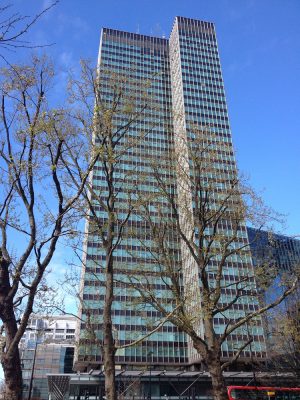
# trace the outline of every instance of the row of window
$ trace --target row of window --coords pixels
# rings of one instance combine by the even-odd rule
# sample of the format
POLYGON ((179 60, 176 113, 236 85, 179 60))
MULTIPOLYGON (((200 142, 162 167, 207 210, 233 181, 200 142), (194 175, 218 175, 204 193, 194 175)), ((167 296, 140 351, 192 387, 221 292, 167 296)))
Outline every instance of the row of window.
POLYGON ((138 40, 140 43, 151 42, 152 44, 167 45, 168 41, 167 39, 139 34, 123 31, 116 30, 109 28, 104 28, 103 31, 103 35, 106 37, 110 37, 114 40, 115 40, 119 39, 120 41, 125 39, 134 41, 132 42, 137 44, 138 40))
POLYGON ((211 56, 207 55, 198 48, 189 47, 185 46, 183 46, 180 50, 182 58, 190 61, 191 59, 198 62, 200 64, 207 62, 211 62, 214 66, 218 67, 220 62, 218 56, 211 56))
POLYGON ((198 93, 199 97, 198 98, 198 102, 200 98, 206 98, 205 96, 211 97, 213 98, 217 98, 223 101, 225 101, 225 97, 224 92, 223 90, 215 91, 208 90, 204 88, 199 87, 197 80, 195 83, 191 80, 183 79, 182 82, 185 86, 184 85, 184 90, 187 94, 194 93, 198 93))
POLYGON ((181 28, 179 31, 179 36, 180 36, 185 39, 191 39, 196 37, 204 40, 211 41, 212 44, 215 44, 215 35, 213 32, 212 34, 206 33, 201 33, 198 31, 194 31, 195 34, 193 35, 189 29, 191 27, 187 27, 184 29, 181 28))
POLYGON ((101 54, 102 58, 103 56, 107 59, 108 58, 112 58, 123 62, 127 60, 133 61, 134 60, 138 62, 143 62, 146 68, 148 66, 153 66, 164 67, 166 64, 165 60, 157 57, 153 58, 145 56, 146 53, 141 51, 140 55, 135 53, 130 53, 126 51, 120 50, 120 52, 113 51, 107 50, 104 48, 102 48, 101 54))
POLYGON ((218 85, 210 82, 214 81, 212 80, 203 79, 201 75, 196 73, 186 72, 183 69, 182 75, 184 78, 188 78, 189 81, 193 81, 197 82, 198 86, 199 86, 199 90, 201 90, 206 87, 212 88, 218 90, 219 93, 224 90, 224 88, 222 84, 218 85))
POLYGON ((188 50, 193 48, 196 51, 200 51, 205 53, 214 55, 218 56, 217 46, 214 44, 209 44, 198 39, 193 39, 193 40, 180 37, 179 36, 180 49, 184 49, 188 50))
POLYGON ((102 44, 102 52, 105 52, 107 54, 121 54, 121 55, 125 54, 129 56, 134 56, 138 58, 142 58, 148 61, 156 60, 156 61, 160 60, 161 62, 165 63, 168 58, 168 54, 165 48, 159 49, 149 47, 141 46, 143 47, 120 44, 115 42, 104 41, 102 44))
POLYGON ((186 54, 185 59, 183 56, 182 61, 182 66, 186 65, 198 65, 200 70, 202 69, 202 72, 208 72, 212 75, 216 74, 214 75, 222 76, 220 67, 219 63, 214 63, 203 61, 201 59, 201 61, 196 58, 192 58, 190 55, 188 59, 186 54), (199 67, 201 66, 202 68, 199 67))

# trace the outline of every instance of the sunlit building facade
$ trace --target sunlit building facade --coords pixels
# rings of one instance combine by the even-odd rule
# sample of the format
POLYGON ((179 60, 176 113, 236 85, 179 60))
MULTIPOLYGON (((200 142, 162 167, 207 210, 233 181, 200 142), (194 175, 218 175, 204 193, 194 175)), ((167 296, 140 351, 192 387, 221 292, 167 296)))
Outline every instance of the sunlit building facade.
POLYGON ((21 340, 19 348, 22 368, 23 386, 23 398, 30 398, 33 400, 47 400, 49 397, 47 377, 48 374, 69 373, 73 373, 73 367, 75 344, 75 332, 77 321, 75 317, 69 316, 49 316, 49 317, 33 314, 30 320, 27 328, 21 340))
MULTIPOLYGON (((128 75, 135 81, 151 82, 147 93, 151 98, 151 105, 141 120, 130 128, 130 136, 135 137, 142 132, 149 132, 141 142, 137 142, 123 157, 117 172, 123 185, 118 196, 119 214, 125 211, 129 192, 135 190, 141 195, 149 195, 156 190, 150 173, 153 160, 160 160, 160 167, 175 192, 178 188, 176 170, 164 162, 166 154, 187 150, 176 141, 175 134, 179 132, 188 140, 195 125, 206 128, 217 138, 218 146, 226 148, 217 161, 228 175, 235 174, 236 169, 223 82, 214 24, 177 16, 169 39, 148 36, 103 28, 98 61, 101 97, 108 102, 112 93, 106 84, 107 72, 128 75), (147 174, 147 181, 141 178, 147 174)), ((148 234, 147 223, 133 213, 128 220, 128 230, 135 233, 129 237, 124 236, 114 252, 116 277, 115 294, 113 305, 113 322, 119 344, 126 344, 144 334, 163 316, 149 306, 140 309, 133 305, 139 294, 121 283, 127 280, 127 271, 142 267, 155 275, 157 266, 151 254, 151 238, 148 234), (147 250, 140 242, 147 243, 147 250)), ((199 362, 186 335, 168 322, 159 330, 138 345, 118 351, 116 363, 125 368, 151 364, 163 367, 186 366, 199 362)), ((94 234, 88 220, 81 284, 83 303, 79 316, 84 320, 91 319, 98 339, 102 340, 101 326, 105 284, 104 264, 105 254, 100 237, 94 234)), ((265 344, 261 321, 257 319, 255 326, 247 327, 247 332, 241 329, 230 336, 223 346, 223 355, 225 359, 233 356, 237 348, 247 340, 249 333, 253 338, 252 344, 242 352, 241 357, 246 359, 252 356, 262 360, 265 356, 265 344)), ((229 259, 224 272, 224 282, 233 283, 244 276, 249 276, 252 283, 252 294, 256 287, 250 253, 245 252, 242 256, 229 259)), ((81 344, 78 351, 76 366, 81 370, 100 367, 102 362, 100 347, 88 343, 84 322, 79 333, 81 344)), ((217 333, 222 333, 228 319, 237 319, 258 308, 258 302, 255 296, 245 296, 226 313, 215 316, 214 324, 217 333)), ((183 283, 188 282, 192 274, 198 274, 193 265, 185 265, 182 255, 183 249, 182 244, 175 236, 169 239, 175 263, 182 263, 183 283)), ((93 188, 105 194, 104 172, 99 164, 94 167, 92 179, 93 188)), ((163 281, 153 279, 157 297, 168 297, 168 290, 163 281)), ((239 241, 248 244, 246 227, 241 225, 239 241)), ((228 302, 232 293, 224 289, 223 302, 228 302)), ((230 235, 230 221, 220 227, 230 235)), ((173 215, 166 205, 162 204, 165 215, 173 215)), ((105 221, 105 214, 99 205, 99 215, 105 221)), ((196 289, 201 299, 201 291, 196 279, 196 289)), ((141 100, 138 90, 133 103, 141 100)), ((116 120, 116 124, 123 122, 116 120)))

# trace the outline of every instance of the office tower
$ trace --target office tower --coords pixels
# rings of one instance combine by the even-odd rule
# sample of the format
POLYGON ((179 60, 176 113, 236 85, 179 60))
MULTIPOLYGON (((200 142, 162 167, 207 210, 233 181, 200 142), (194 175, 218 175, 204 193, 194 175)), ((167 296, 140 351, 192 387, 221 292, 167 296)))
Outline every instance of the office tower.
MULTIPOLYGON (((283 235, 247 227, 251 251, 253 259, 254 268, 258 268, 265 263, 270 269, 267 276, 268 280, 268 285, 260 289, 259 294, 260 301, 264 304, 268 304, 283 294, 286 287, 284 284, 285 280, 292 278, 297 274, 299 275, 300 261, 300 240, 283 235)), ((268 354, 269 368, 279 371, 290 371, 296 375, 300 365, 299 358, 299 354, 300 350, 299 345, 298 334, 300 326, 300 290, 298 286, 295 292, 289 295, 280 305, 263 316, 264 329, 268 354)))
POLYGON ((279 273, 289 272, 293 272, 300 263, 300 240, 295 238, 270 232, 247 227, 250 247, 254 265, 259 265, 259 263, 268 260, 276 266, 279 273))
MULTIPOLYGON (((247 227, 247 230, 254 268, 258 268, 263 265, 267 265, 270 268, 269 273, 269 288, 260 290, 260 299, 265 303, 270 303, 283 294, 285 288, 284 281, 289 277, 295 276, 300 265, 300 240, 291 237, 253 228, 247 227)), ((284 306, 288 310, 290 304, 293 308, 297 298, 299 300, 299 290, 285 298, 281 306, 281 310, 284 306)))
MULTIPOLYGON (((217 161, 228 174, 235 174, 236 168, 231 139, 224 88, 214 25, 210 23, 177 16, 174 23, 170 40, 109 29, 102 30, 98 64, 99 68, 100 90, 103 99, 109 102, 111 94, 107 85, 107 72, 126 75, 142 82, 149 80, 151 84, 148 91, 152 101, 148 114, 130 129, 130 136, 135 137, 141 132, 150 131, 147 135, 124 155, 118 172, 123 183, 125 175, 136 177, 128 181, 128 186, 120 190, 118 202, 119 212, 125 209, 129 190, 135 190, 143 197, 155 192, 155 183, 150 174, 153 159, 159 160, 161 172, 180 198, 178 174, 174 168, 166 163, 167 155, 175 153, 185 157, 188 176, 195 172, 189 171, 188 152, 185 143, 191 139, 194 126, 199 127, 214 137, 220 150, 217 161), (142 179, 146 172, 147 180, 142 179)), ((147 236, 147 224, 134 214, 129 219, 129 228, 135 235, 122 239, 114 253, 115 269, 117 276, 113 306, 113 323, 118 333, 116 340, 125 345, 147 331, 147 327, 160 317, 159 313, 149 306, 140 311, 130 300, 139 297, 137 293, 120 283, 126 281, 126 269, 136 269, 141 266, 154 274, 157 267, 151 255, 151 237, 147 236), (141 246, 141 241, 147 241, 147 251, 141 246)), ((118 351, 116 363, 123 367, 151 364, 167 367, 189 365, 200 362, 185 334, 168 322, 164 327, 139 345, 118 351)), ((82 277, 83 306, 79 312, 83 321, 91 317, 98 339, 102 340, 101 318, 104 296, 105 276, 103 272, 105 253, 99 237, 92 231, 92 224, 88 223, 86 231, 88 235, 85 246, 82 277)), ((76 367, 81 370, 101 367, 102 360, 99 346, 89 344, 84 322, 80 330, 81 343, 79 347, 76 367)), ((201 292, 196 280, 190 277, 198 274, 195 265, 184 259, 184 247, 175 235, 169 239, 175 263, 182 263, 183 281, 186 285, 190 282, 193 286, 194 299, 201 299, 201 292)), ((227 265, 224 280, 230 283, 237 277, 249 275, 255 288, 250 252, 237 258, 233 257, 227 265)), ((255 327, 247 327, 248 331, 253 337, 251 348, 242 352, 241 357, 245 359, 250 357, 263 358, 265 354, 263 331, 259 317, 255 327)), ((256 297, 244 295, 242 301, 230 310, 230 318, 238 318, 258 308, 256 297)), ((221 352, 224 358, 231 357, 239 344, 248 336, 240 330, 225 342, 221 352)), ((105 193, 104 172, 99 164, 93 169, 92 187, 105 193)), ((168 290, 164 282, 154 281, 157 296, 167 296, 168 290)), ((214 322, 217 332, 221 333, 226 323, 224 316, 217 314, 214 322)), ((239 241, 247 244, 246 226, 241 225, 239 241)), ((222 231, 230 237, 230 220, 222 224, 222 231)), ((173 215, 167 204, 161 204, 165 214, 173 215)), ((133 104, 138 103, 140 93, 136 90, 133 104)), ((106 216, 99 205, 99 216, 105 220, 106 216)), ((191 194, 189 201, 192 210, 193 199, 191 194)), ((199 319, 199 330, 203 328, 199 319)))
MULTIPOLYGON (((169 66, 168 40, 123 32, 104 28, 102 32, 99 58, 100 74, 100 83, 102 99, 109 100, 111 94, 105 80, 107 76, 106 71, 118 74, 129 74, 133 76, 132 81, 140 81, 143 87, 148 80, 152 83, 148 91, 147 102, 150 98, 150 111, 141 121, 130 128, 130 134, 134 137, 143 132, 150 131, 143 140, 125 154, 118 172, 120 176, 130 172, 138 179, 138 175, 143 176, 144 171, 149 171, 153 158, 162 159, 172 148, 170 71, 169 66)), ((150 353, 152 361, 164 364, 186 361, 186 347, 184 335, 171 325, 164 327, 162 331, 155 334, 140 346, 119 351, 117 355, 117 364, 123 364, 128 362, 139 363, 147 363, 150 353)), ((101 304, 103 304, 103 289, 105 277, 100 271, 105 259, 105 251, 101 246, 100 239, 91 234, 89 227, 89 235, 87 241, 87 256, 84 262, 85 267, 83 297, 85 308, 92 310, 93 318, 101 323, 101 304)), ((158 317, 157 312, 151 309, 139 311, 127 306, 133 293, 118 284, 115 289, 115 300, 113 306, 113 322, 117 328, 119 342, 124 343, 145 333, 149 319, 158 317)), ((139 241, 142 237, 136 239, 132 238, 123 239, 114 254, 115 269, 119 281, 126 280, 126 274, 122 274, 123 268, 136 268, 141 264, 150 270, 155 268, 153 260, 147 256, 139 241)), ((83 361, 83 366, 88 362, 100 362, 101 356, 98 349, 94 348, 94 354, 89 354, 89 348, 88 343, 86 348, 79 348, 78 367, 83 361)), ((98 185, 100 194, 106 188, 103 178, 104 173, 101 166, 96 165, 93 172, 93 186, 98 185)), ((133 214, 128 222, 129 229, 135 230, 145 235, 146 225, 133 214)), ((126 211, 128 198, 127 189, 133 189, 128 181, 128 188, 122 188, 123 193, 119 194, 119 208, 126 211)), ((154 182, 141 182, 139 190, 146 195, 153 190, 154 182)), ((137 92, 135 102, 140 98, 137 92)), ((102 336, 100 327, 98 335, 102 336)))
MULTIPOLYGON (((270 266, 269 283, 269 287, 260 290, 260 299, 265 303, 269 303, 273 301, 278 297, 284 293, 285 287, 284 283, 287 278, 293 277, 299 272, 300 260, 300 240, 295 238, 262 230, 247 227, 249 241, 254 267, 257 268, 264 264, 270 266)), ((267 322, 267 316, 270 323, 274 317, 278 312, 289 314, 294 308, 299 306, 300 293, 298 289, 285 299, 279 308, 275 308, 274 313, 271 312, 266 315, 264 320, 267 322)))
POLYGON ((47 317, 39 315, 33 315, 30 320, 27 328, 20 342, 19 348, 22 366, 23 388, 23 395, 26 399, 29 395, 29 391, 31 391, 31 398, 37 400, 47 400, 49 396, 48 389, 47 374, 51 374, 71 373, 73 368, 75 341, 76 318, 71 316, 55 316, 47 317))

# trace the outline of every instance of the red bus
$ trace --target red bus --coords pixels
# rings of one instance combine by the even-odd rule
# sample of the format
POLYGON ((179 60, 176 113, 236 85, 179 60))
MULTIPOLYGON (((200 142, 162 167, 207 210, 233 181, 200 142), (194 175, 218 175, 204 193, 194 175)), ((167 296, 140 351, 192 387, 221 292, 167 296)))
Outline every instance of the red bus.
POLYGON ((300 400, 300 388, 294 388, 272 387, 267 387, 245 386, 228 386, 228 395, 230 400, 300 400))

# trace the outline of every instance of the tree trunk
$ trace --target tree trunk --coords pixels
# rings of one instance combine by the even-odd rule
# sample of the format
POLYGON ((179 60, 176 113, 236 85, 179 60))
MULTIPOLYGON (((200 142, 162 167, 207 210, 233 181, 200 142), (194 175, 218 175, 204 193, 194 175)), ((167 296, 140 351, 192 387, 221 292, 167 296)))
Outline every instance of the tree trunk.
POLYGON ((6 398, 10 400, 22 400, 22 377, 21 362, 19 353, 18 344, 15 344, 12 349, 11 346, 13 340, 17 332, 17 325, 15 317, 13 310, 13 306, 6 303, 4 306, 2 303, 2 312, 4 308, 4 313, 2 313, 2 319, 4 323, 5 335, 5 347, 1 356, 1 363, 3 368, 6 388, 5 389, 6 398))
MULTIPOLYGON (((106 400, 117 400, 115 380, 115 354, 116 350, 113 336, 112 313, 112 306, 114 294, 114 286, 113 253, 114 247, 115 225, 114 202, 115 202, 114 189, 114 167, 113 162, 109 161, 108 164, 107 184, 109 189, 109 193, 107 201, 108 210, 107 233, 107 238, 105 246, 106 256, 106 278, 105 299, 103 313, 103 357, 105 380, 105 390, 106 400)), ((108 154, 113 153, 113 150, 111 136, 108 136, 108 154)))
POLYGON ((4 371, 5 383, 5 399, 14 400, 22 400, 22 374, 20 360, 19 352, 18 347, 12 354, 8 359, 3 355, 1 362, 4 371))
MULTIPOLYGON (((194 331, 188 332, 188 333, 192 339, 194 348, 195 348, 199 355, 201 355, 203 361, 206 365, 211 376, 212 386, 212 391, 214 400, 228 400, 227 388, 226 385, 221 368, 221 351, 220 346, 215 340, 211 334, 211 341, 216 343, 212 343, 210 349, 207 348, 199 338, 197 334, 196 335, 194 331)), ((206 324, 207 332, 212 326, 211 322, 207 321, 206 320, 207 326, 206 324)), ((212 332, 211 328, 209 332, 212 332)))
POLYGON ((111 312, 113 297, 113 265, 112 256, 109 250, 107 255, 106 284, 106 291, 104 308, 103 313, 103 356, 105 379, 105 394, 107 400, 116 400, 115 373, 115 345, 113 337, 112 324, 111 312))
POLYGON ((228 397, 226 385, 221 368, 221 363, 219 358, 215 354, 211 354, 208 359, 207 362, 208 369, 210 373, 211 377, 212 385, 213 396, 214 400, 228 400, 228 397))
POLYGON ((12 300, 7 298, 10 289, 9 272, 8 268, 10 264, 5 258, 0 249, 0 317, 3 323, 5 334, 5 344, 1 350, 0 348, 1 356, 1 363, 3 368, 5 380, 5 390, 6 398, 10 400, 22 400, 22 376, 21 363, 19 354, 18 343, 15 343, 13 348, 11 348, 12 341, 14 339, 18 329, 12 300))
MULTIPOLYGON (((115 368, 114 349, 111 353, 109 350, 109 346, 108 345, 104 343, 104 350, 103 354, 104 362, 105 384, 105 391, 106 399, 109 400, 116 400, 115 376, 115 368)), ((106 336, 106 332, 104 332, 104 337, 106 336)))
POLYGON ((11 343, 16 335, 17 329, 17 325, 13 311, 12 306, 10 307, 5 307, 10 309, 10 313, 6 308, 6 315, 12 315, 4 319, 5 335, 6 342, 4 351, 1 357, 1 363, 3 368, 5 380, 5 390, 6 398, 10 400, 22 400, 22 377, 21 362, 19 353, 18 344, 14 345, 14 348, 10 348, 11 343))

